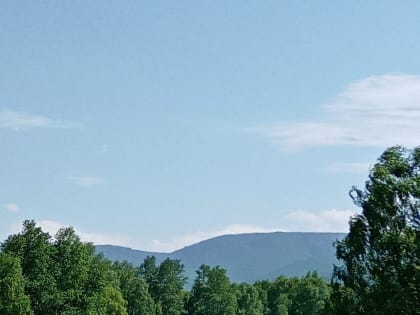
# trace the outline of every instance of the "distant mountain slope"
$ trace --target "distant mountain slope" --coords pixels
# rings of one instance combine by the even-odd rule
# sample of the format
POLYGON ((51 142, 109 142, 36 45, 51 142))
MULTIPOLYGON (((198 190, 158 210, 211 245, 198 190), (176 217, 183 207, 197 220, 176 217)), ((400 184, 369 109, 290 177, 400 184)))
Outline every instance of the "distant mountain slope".
POLYGON ((155 256, 159 262, 167 258, 169 254, 163 253, 150 252, 138 250, 134 250, 130 248, 118 246, 110 245, 96 245, 97 252, 103 253, 105 257, 113 261, 128 261, 136 265, 140 265, 147 256, 155 256))
POLYGON ((344 237, 344 233, 320 233, 277 232, 273 233, 258 233, 231 235, 226 235, 203 241, 168 254, 139 251, 123 247, 107 245, 100 245, 96 246, 98 252, 102 252, 106 257, 112 260, 126 260, 136 265, 140 265, 147 256, 155 256, 159 262, 167 258, 180 259, 185 266, 187 275, 192 283, 196 269, 202 264, 207 264, 212 266, 219 265, 227 269, 229 277, 236 282, 252 282, 265 279, 271 280, 282 274, 288 276, 301 276, 310 271, 316 270, 319 274, 327 279, 330 278, 333 266, 336 262, 334 254, 333 242, 344 237))

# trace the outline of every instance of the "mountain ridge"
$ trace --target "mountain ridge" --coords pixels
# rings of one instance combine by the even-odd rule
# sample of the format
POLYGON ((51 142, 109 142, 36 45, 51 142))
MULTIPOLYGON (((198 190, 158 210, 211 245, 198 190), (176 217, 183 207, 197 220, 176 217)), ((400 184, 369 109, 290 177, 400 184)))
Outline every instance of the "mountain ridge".
POLYGON ((121 246, 107 245, 96 245, 97 251, 103 253, 105 257, 113 261, 120 260, 125 260, 139 266, 147 256, 155 256, 158 263, 167 258, 180 259, 184 265, 190 284, 194 278, 195 270, 202 264, 207 264, 211 266, 220 266, 226 269, 229 276, 234 282, 246 282, 251 283, 258 280, 272 280, 281 275, 290 276, 301 276, 310 271, 317 271, 323 278, 330 279, 333 268, 333 264, 337 264, 333 242, 344 238, 345 233, 316 232, 272 232, 268 233, 251 233, 223 235, 208 239, 182 248, 169 253, 163 253, 137 250, 121 246))

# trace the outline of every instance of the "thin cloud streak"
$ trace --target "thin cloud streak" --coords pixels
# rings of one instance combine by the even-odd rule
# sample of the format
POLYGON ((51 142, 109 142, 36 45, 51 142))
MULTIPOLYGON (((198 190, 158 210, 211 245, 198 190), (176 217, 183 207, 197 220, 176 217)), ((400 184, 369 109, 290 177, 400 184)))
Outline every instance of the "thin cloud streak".
POLYGON ((313 212, 300 210, 291 212, 285 215, 279 222, 284 222, 276 228, 269 228, 251 225, 246 225, 236 224, 230 225, 222 229, 214 231, 200 231, 172 238, 165 241, 155 240, 140 249, 157 252, 172 252, 176 250, 217 236, 248 233, 265 233, 282 231, 285 232, 339 232, 348 233, 348 224, 350 217, 356 213, 350 210, 344 210, 330 209, 317 212, 313 212))
MULTIPOLYGON (((150 242, 139 242, 133 239, 129 235, 121 234, 95 233, 82 231, 74 227, 75 231, 80 237, 82 241, 91 242, 95 244, 106 244, 130 247, 136 249, 154 252, 168 253, 197 243, 208 239, 224 235, 231 235, 249 233, 266 233, 283 231, 284 232, 348 232, 348 224, 350 217, 356 213, 350 210, 343 210, 332 209, 316 212, 304 211, 302 210, 290 212, 283 217, 279 222, 284 222, 277 228, 270 228, 251 225, 235 224, 229 225, 224 228, 213 231, 199 231, 171 238, 168 240, 154 240, 150 242)), ((53 237, 59 229, 69 226, 60 222, 51 220, 42 220, 36 223, 53 237)), ((18 233, 21 229, 21 224, 14 224, 10 226, 10 233, 18 233)))
POLYGON ((398 144, 409 146, 418 146, 418 137, 420 130, 420 76, 412 75, 383 75, 369 77, 350 84, 329 103, 322 106, 323 118, 318 120, 305 120, 298 122, 292 122, 282 121, 263 125, 249 130, 262 135, 275 142, 282 150, 289 151, 301 150, 308 147, 327 146, 337 146, 386 147, 398 144))
POLYGON ((100 177, 88 176, 67 176, 66 179, 81 187, 85 187, 86 188, 96 186, 104 183, 105 181, 104 179, 100 177))
POLYGON ((286 215, 286 223, 285 227, 287 231, 310 232, 348 232, 349 227, 348 223, 351 216, 355 215, 355 212, 350 210, 344 210, 330 209, 317 212, 304 211, 302 210, 292 212, 286 215))
POLYGON ((81 123, 68 122, 51 119, 45 116, 32 114, 21 112, 16 111, 2 110, 0 113, 0 128, 13 130, 17 131, 22 130, 27 130, 37 128, 62 129, 76 129, 81 127, 81 123))
POLYGON ((3 205, 3 209, 4 209, 9 212, 19 212, 21 210, 19 206, 17 204, 13 203, 8 203, 3 205))

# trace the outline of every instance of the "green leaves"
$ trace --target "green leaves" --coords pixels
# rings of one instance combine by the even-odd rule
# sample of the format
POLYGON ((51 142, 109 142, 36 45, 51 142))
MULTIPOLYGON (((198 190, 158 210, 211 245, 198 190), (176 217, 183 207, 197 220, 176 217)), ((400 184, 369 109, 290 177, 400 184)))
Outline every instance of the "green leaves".
POLYGON ((55 267, 56 273, 57 290, 59 294, 58 298, 60 302, 56 307, 56 312, 63 314, 82 309, 87 304, 92 291, 88 291, 86 286, 92 266, 94 262, 93 256, 94 256, 93 248, 88 245, 81 242, 79 237, 75 233, 73 228, 68 228, 60 229, 55 236, 55 241, 53 245, 54 249, 54 254, 52 258, 55 267))
POLYGON ((227 271, 217 266, 212 268, 206 265, 202 265, 196 272, 197 274, 191 294, 189 302, 189 314, 194 315, 233 315, 236 313, 237 303, 234 290, 225 272, 227 271))
POLYGON ((223 268, 203 265, 198 269, 191 293, 184 291, 185 282, 184 267, 180 261, 168 259, 158 264, 154 257, 148 257, 139 268, 126 263, 111 263, 95 253, 93 245, 82 243, 72 228, 61 229, 54 238, 37 227, 34 221, 24 221, 22 233, 10 236, 1 246, 0 261, 0 314, 34 315, 57 314, 113 315, 134 314, 157 315, 247 315, 388 314, 417 314, 420 306, 420 148, 408 150, 397 146, 386 150, 371 171, 364 189, 353 188, 350 193, 356 205, 362 207, 362 212, 349 220, 350 231, 346 238, 336 243, 336 256, 344 264, 335 268, 331 287, 315 273, 310 273, 301 278, 278 277, 274 282, 260 281, 254 284, 232 284, 223 268))
POLYGON ((147 283, 140 275, 138 268, 135 267, 129 263, 125 262, 117 262, 112 265, 112 270, 119 284, 118 285, 123 297, 127 302, 127 306, 126 306, 128 314, 135 314, 154 315, 158 313, 158 308, 149 292, 147 283))
POLYGON ((323 279, 318 276, 316 272, 312 272, 303 277, 299 278, 295 277, 289 278, 282 276, 278 277, 268 288, 268 310, 267 314, 272 315, 288 314, 290 315, 307 314, 309 315, 324 314, 326 306, 329 300, 330 294, 330 287, 323 279))
MULTIPOLYGON (((25 221, 22 232, 9 237, 1 246, 3 251, 0 255, 0 314, 11 315, 132 315, 136 314, 153 315, 241 315, 320 314, 329 298, 329 286, 315 274, 311 273, 302 278, 291 278, 279 277, 275 282, 261 281, 253 285, 243 283, 238 285, 231 283, 224 268, 202 265, 197 271, 197 275, 191 292, 184 291, 186 279, 183 264, 178 260, 166 259, 158 265, 154 257, 148 257, 140 267, 136 267, 126 262, 111 262, 96 254, 92 244, 82 243, 72 227, 60 229, 54 238, 37 227, 34 221, 25 221)), ((408 251, 416 236, 408 233, 403 245, 408 251)))
POLYGON ((260 299, 259 292, 255 286, 243 283, 234 287, 236 292, 237 300, 237 315, 264 315, 264 309, 262 300, 260 299))
POLYGON ((396 146, 385 151, 371 171, 364 190, 353 188, 350 194, 357 205, 362 207, 362 214, 356 216, 350 220, 350 231, 346 238, 336 244, 337 258, 343 262, 343 266, 335 269, 334 276, 335 283, 333 296, 337 298, 336 304, 337 308, 343 309, 343 304, 353 300, 359 305, 348 309, 348 314, 403 314, 416 314, 420 306, 420 275, 418 267, 420 256, 420 152, 420 147, 410 150, 396 146), (345 290, 338 284, 343 283, 345 290))
POLYGON ((52 258, 54 254, 54 248, 51 243, 52 241, 50 235, 42 231, 41 228, 37 227, 34 221, 24 221, 22 233, 10 236, 2 245, 2 249, 4 253, 12 255, 19 259, 22 269, 22 273, 26 280, 25 289, 25 293, 30 297, 32 308, 35 314, 51 314, 57 300, 57 294, 56 281, 54 277, 55 272, 52 258))
MULTIPOLYGON (((54 239, 37 227, 34 221, 24 221, 22 233, 10 236, 2 245, 3 255, 9 255, 20 263, 24 292, 30 299, 30 304, 35 315, 56 314, 64 315, 69 314, 82 314, 88 310, 96 307, 101 300, 105 304, 109 296, 116 298, 120 292, 116 293, 113 286, 109 262, 94 253, 94 247, 90 244, 82 243, 71 227, 59 230, 54 239)), ((97 314, 109 314, 100 312, 97 314)), ((3 282, 3 275, 0 280, 3 282)))
POLYGON ((30 315, 34 313, 31 310, 29 297, 24 293, 25 282, 19 260, 18 258, 4 253, 0 253, 0 314, 5 315, 30 315))
POLYGON ((140 273, 148 283, 151 295, 161 310, 164 315, 178 315, 182 314, 184 307, 184 295, 183 288, 186 282, 186 278, 184 275, 184 267, 179 260, 166 259, 157 267, 155 257, 147 257, 144 262, 140 267, 140 273))
POLYGON ((125 308, 127 302, 124 299, 120 291, 116 288, 111 285, 107 285, 102 292, 96 295, 93 300, 86 314, 93 315, 126 315, 127 313, 126 306, 125 308))

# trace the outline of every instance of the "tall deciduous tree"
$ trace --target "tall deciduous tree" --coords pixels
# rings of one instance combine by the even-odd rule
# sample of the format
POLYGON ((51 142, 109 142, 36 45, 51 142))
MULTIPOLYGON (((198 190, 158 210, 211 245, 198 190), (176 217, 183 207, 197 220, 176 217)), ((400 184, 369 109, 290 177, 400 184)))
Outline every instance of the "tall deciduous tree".
POLYGON ((124 298, 127 302, 127 309, 128 315, 135 315, 139 314, 148 315, 153 315, 157 314, 157 308, 148 290, 148 286, 144 279, 140 276, 138 268, 135 267, 127 262, 116 262, 112 265, 112 269, 118 280, 120 290, 124 298))
POLYGON ((149 256, 144 259, 143 263, 139 266, 139 272, 140 274, 145 280, 149 286, 149 291, 154 299, 156 300, 157 299, 159 294, 158 289, 159 291, 158 282, 158 277, 159 267, 157 266, 156 259, 154 256, 149 256))
POLYGON ((23 275, 26 279, 25 292, 31 299, 31 305, 35 315, 53 314, 57 303, 57 294, 56 281, 54 276, 56 273, 52 258, 54 249, 51 244, 52 240, 49 234, 42 231, 40 227, 37 227, 34 221, 27 220, 23 222, 23 229, 21 233, 9 236, 7 240, 2 243, 3 252, 16 256, 20 259, 23 275))
POLYGON ((328 284, 314 272, 310 272, 306 276, 299 278, 295 277, 289 278, 282 276, 278 277, 269 290, 269 308, 270 310, 268 314, 273 315, 312 315, 323 314, 330 295, 330 289, 328 284))
POLYGON ((55 236, 53 261, 55 265, 57 285, 57 292, 58 290, 56 313, 65 314, 71 314, 79 312, 88 304, 89 297, 96 293, 92 290, 87 290, 86 285, 88 281, 94 254, 93 247, 88 244, 82 243, 80 239, 76 234, 73 228, 69 227, 59 230, 55 236))
POLYGON ((87 311, 73 314, 96 315, 127 315, 126 302, 123 297, 121 293, 118 289, 111 285, 107 285, 102 292, 96 295, 92 303, 87 311))
POLYGON ((179 260, 167 259, 160 264, 157 276, 158 288, 159 295, 158 300, 162 310, 162 313, 166 315, 181 315, 184 309, 184 293, 183 288, 187 279, 184 275, 184 266, 179 260))
POLYGON ((394 147, 386 150, 371 171, 364 190, 353 188, 351 192, 351 196, 356 204, 362 208, 362 213, 353 217, 350 222, 350 231, 346 238, 336 244, 337 258, 343 262, 343 267, 336 267, 334 272, 335 290, 333 296, 337 298, 336 309, 346 310, 350 313, 365 314, 417 314, 420 307, 420 191, 420 147, 410 150, 399 147, 394 147), (353 307, 343 307, 342 303, 350 303, 354 301, 353 307), (339 284, 344 284, 344 290, 339 284))
POLYGON ((37 227, 34 221, 24 221, 22 233, 10 236, 2 245, 3 254, 15 257, 21 265, 25 286, 25 293, 30 299, 32 309, 35 315, 56 314, 64 315, 85 314, 108 314, 112 310, 113 314, 120 314, 125 308, 125 302, 110 270, 110 263, 101 256, 96 254, 93 245, 82 243, 72 228, 66 228, 59 230, 54 239, 37 227))
POLYGON ((289 315, 296 314, 319 315, 324 314, 326 305, 329 299, 330 295, 330 288, 324 279, 320 278, 316 272, 310 272, 305 276, 299 279, 294 289, 293 295, 291 297, 291 303, 289 309, 289 315))
POLYGON ((240 284, 235 286, 238 307, 237 311, 237 315, 264 315, 264 310, 263 303, 259 297, 259 293, 257 289, 253 286, 245 283, 240 284))
POLYGON ((30 301, 28 296, 24 292, 25 281, 22 274, 22 270, 18 258, 4 253, 0 253, 0 314, 5 315, 29 315, 33 314, 30 305, 30 301))
POLYGON ((226 274, 226 270, 217 266, 212 268, 207 265, 203 265, 196 271, 197 275, 192 290, 190 299, 188 305, 190 315, 232 315, 236 314, 237 304, 235 292, 229 279, 226 274))
POLYGON ((163 314, 168 315, 181 315, 184 309, 184 293, 183 288, 187 279, 184 275, 184 267, 179 260, 166 259, 157 267, 155 257, 147 257, 140 267, 140 273, 148 283, 151 295, 163 314))

